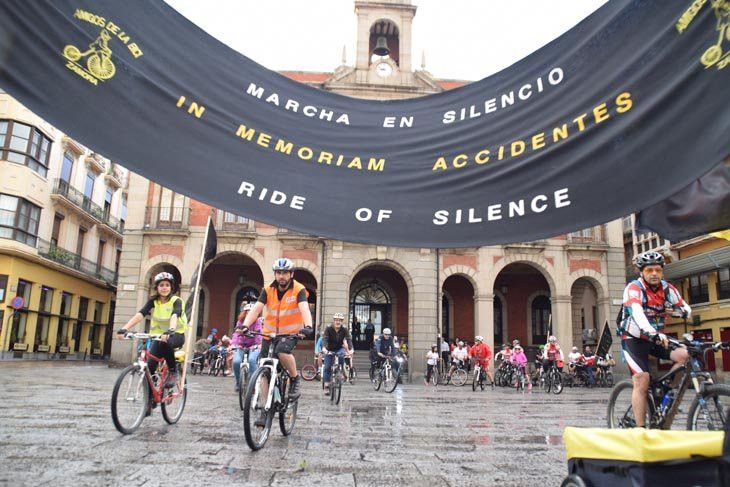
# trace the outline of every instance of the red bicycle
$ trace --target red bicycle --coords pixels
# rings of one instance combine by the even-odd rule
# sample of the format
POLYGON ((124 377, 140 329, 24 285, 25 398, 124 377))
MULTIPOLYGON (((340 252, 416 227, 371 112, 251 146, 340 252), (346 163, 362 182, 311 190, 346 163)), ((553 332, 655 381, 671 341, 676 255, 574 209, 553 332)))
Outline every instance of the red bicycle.
POLYGON ((151 341, 159 340, 161 335, 151 335, 144 333, 128 333, 125 338, 135 340, 135 346, 140 340, 147 340, 145 346, 141 347, 137 361, 123 370, 116 382, 112 393, 111 404, 112 419, 117 430, 123 434, 130 434, 137 430, 148 413, 148 409, 154 405, 160 405, 164 420, 169 424, 176 424, 181 417, 185 406, 187 391, 187 381, 183 387, 181 380, 185 357, 184 351, 180 350, 175 352, 176 364, 178 371, 178 378, 173 388, 165 387, 165 383, 169 372, 165 359, 152 355, 147 348, 151 341), (149 359, 155 361, 158 365, 154 374, 150 373, 147 363, 149 359))

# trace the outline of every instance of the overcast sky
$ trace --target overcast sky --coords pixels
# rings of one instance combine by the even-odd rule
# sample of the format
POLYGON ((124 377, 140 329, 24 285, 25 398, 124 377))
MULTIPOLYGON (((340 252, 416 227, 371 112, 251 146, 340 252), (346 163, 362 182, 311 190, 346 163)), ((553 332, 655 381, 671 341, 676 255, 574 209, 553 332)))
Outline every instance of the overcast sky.
MULTIPOLYGON (((505 68, 559 36, 604 4, 605 0, 411 0, 418 7, 413 25, 413 69, 420 69, 422 52, 426 51, 426 69, 438 78, 477 80, 505 68)), ((187 18, 227 45, 268 68, 276 70, 331 71, 341 64, 342 48, 346 45, 347 65, 354 65, 357 25, 353 0, 217 0, 213 2, 196 0, 164 0, 187 18)))

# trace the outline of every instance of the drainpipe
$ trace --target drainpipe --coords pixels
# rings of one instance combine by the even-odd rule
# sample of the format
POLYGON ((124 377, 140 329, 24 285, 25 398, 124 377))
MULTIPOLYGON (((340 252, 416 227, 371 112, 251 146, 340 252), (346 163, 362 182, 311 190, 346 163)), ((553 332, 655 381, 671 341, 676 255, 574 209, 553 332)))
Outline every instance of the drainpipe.
POLYGON ((436 247, 436 295, 437 305, 436 328, 437 338, 436 336, 437 351, 440 358, 441 354, 441 343, 442 339, 441 326, 441 312, 442 300, 440 296, 441 292, 439 283, 440 275, 440 249, 436 247))
POLYGON ((321 331, 323 327, 323 292, 325 288, 324 283, 325 256, 326 248, 326 243, 323 238, 321 241, 322 248, 321 252, 320 273, 320 289, 319 293, 320 301, 319 312, 320 314, 319 319, 319 323, 317 327, 317 330, 321 331))

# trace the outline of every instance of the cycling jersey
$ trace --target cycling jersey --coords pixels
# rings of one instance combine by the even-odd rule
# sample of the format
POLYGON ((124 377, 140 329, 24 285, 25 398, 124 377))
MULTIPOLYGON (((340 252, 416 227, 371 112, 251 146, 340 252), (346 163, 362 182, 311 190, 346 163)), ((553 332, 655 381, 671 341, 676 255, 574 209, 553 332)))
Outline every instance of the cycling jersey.
POLYGON ((688 314, 691 310, 682 298, 678 290, 671 284, 663 280, 658 288, 654 291, 641 277, 631 282, 626 286, 623 295, 623 318, 619 330, 622 340, 636 338, 648 340, 664 327, 664 313, 666 308, 680 308, 688 314))
POLYGON ((452 358, 455 360, 461 361, 465 361, 468 357, 468 353, 466 349, 467 348, 455 348, 452 352, 452 358))
POLYGON ((548 343, 545 347, 543 354, 549 361, 564 361, 563 353, 560 347, 557 343, 548 343))
POLYGON ((488 345, 484 343, 478 343, 473 346, 470 351, 469 356, 476 358, 479 363, 482 367, 488 367, 490 361, 492 357, 492 352, 488 345))

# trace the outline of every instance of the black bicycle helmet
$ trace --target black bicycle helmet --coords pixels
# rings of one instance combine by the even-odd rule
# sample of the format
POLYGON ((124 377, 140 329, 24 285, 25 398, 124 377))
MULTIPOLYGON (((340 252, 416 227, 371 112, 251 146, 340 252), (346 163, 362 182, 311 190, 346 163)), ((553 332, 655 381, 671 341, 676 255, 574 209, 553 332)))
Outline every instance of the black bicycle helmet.
POLYGON ((665 263, 665 260, 663 255, 655 251, 648 251, 640 254, 636 257, 636 266, 640 269, 650 265, 659 265, 664 267, 665 263))

